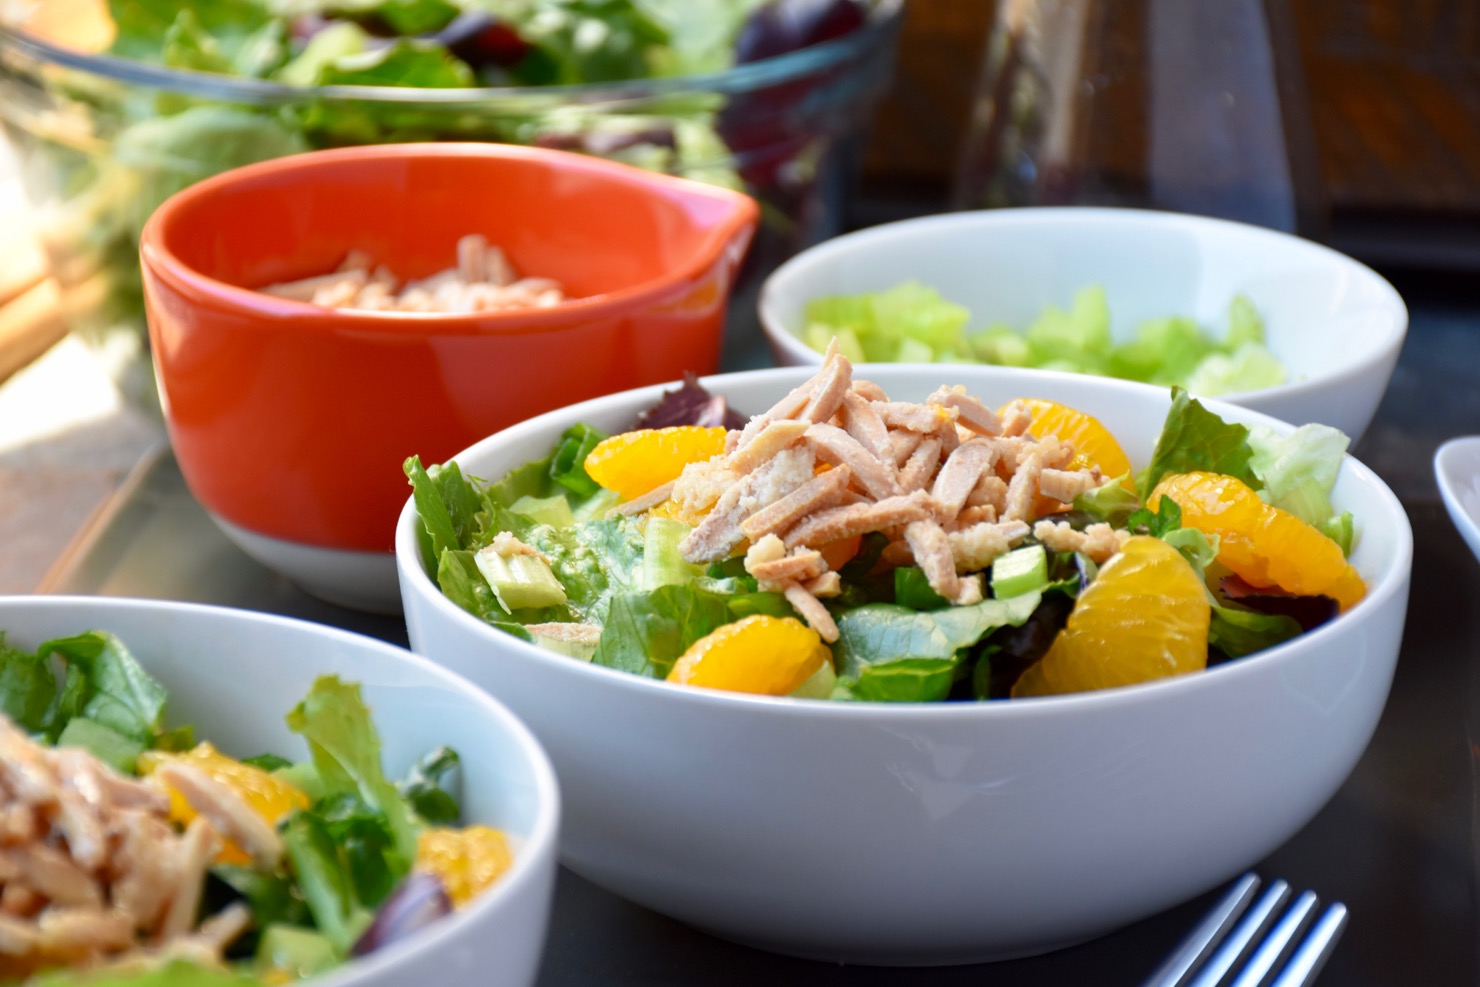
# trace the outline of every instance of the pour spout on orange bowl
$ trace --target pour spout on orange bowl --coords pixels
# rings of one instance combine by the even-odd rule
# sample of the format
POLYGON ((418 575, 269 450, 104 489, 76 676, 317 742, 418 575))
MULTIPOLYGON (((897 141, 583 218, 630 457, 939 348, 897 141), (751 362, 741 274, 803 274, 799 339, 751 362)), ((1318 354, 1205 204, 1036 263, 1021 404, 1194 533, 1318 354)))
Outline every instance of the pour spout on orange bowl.
POLYGON ((323 598, 350 606, 395 612, 399 607, 392 550, 395 520, 408 490, 402 464, 411 455, 438 462, 493 431, 574 401, 718 369, 729 294, 756 227, 758 206, 744 194, 569 152, 490 144, 412 144, 344 148, 280 158, 210 177, 167 200, 148 221, 141 239, 145 300, 161 402, 174 451, 190 491, 241 548, 323 598), (554 279, 566 299, 549 307, 467 312, 366 311, 332 308, 264 293, 261 287, 334 272, 356 250, 404 280, 422 279, 454 266, 459 238, 476 233, 501 249, 522 276, 554 279))

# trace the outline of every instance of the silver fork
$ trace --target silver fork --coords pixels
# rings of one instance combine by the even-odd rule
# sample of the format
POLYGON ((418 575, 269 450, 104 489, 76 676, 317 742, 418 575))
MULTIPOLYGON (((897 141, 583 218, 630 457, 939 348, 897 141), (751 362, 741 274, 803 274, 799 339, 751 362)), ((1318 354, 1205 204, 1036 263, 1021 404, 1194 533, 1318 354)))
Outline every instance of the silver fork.
POLYGON ((1335 946, 1347 922, 1347 908, 1335 901, 1316 919, 1320 899, 1311 891, 1302 892, 1282 914, 1292 888, 1283 880, 1275 880, 1250 909, 1261 882, 1257 874, 1244 874, 1143 985, 1147 987, 1297 987, 1312 983, 1335 946))

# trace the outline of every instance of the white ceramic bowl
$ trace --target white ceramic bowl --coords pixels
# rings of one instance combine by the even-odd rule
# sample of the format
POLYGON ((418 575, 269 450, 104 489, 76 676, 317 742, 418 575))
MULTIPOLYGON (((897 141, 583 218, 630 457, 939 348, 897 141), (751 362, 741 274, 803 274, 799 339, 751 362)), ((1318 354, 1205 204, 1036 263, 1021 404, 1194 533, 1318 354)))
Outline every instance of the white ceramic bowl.
POLYGON ((313 982, 324 987, 395 987, 416 984, 528 987, 535 982, 544 943, 553 887, 560 809, 558 788, 548 759, 532 734, 503 706, 462 680, 402 649, 376 640, 316 624, 249 611, 162 601, 91 597, 0 596, 0 625, 8 644, 31 650, 47 639, 100 629, 113 632, 168 690, 167 722, 195 724, 199 737, 228 752, 243 754, 271 751, 293 758, 308 756, 301 737, 288 731, 284 719, 319 675, 333 673, 360 684, 383 744, 383 762, 388 773, 399 777, 422 754, 444 743, 460 752, 463 820, 501 827, 511 837, 516 859, 510 871, 477 901, 410 938, 352 962, 313 982))
POLYGON ((1453 523, 1475 555, 1480 559, 1480 436, 1469 436, 1450 439, 1441 445, 1435 454, 1434 463, 1437 483, 1444 503, 1453 523))
POLYGON ((971 310, 975 329, 999 322, 1024 330, 1050 302, 1066 308, 1077 290, 1092 283, 1104 285, 1115 338, 1128 340, 1142 320, 1184 314, 1220 331, 1235 293, 1247 294, 1265 320, 1268 346, 1289 371, 1289 382, 1277 387, 1226 395, 1222 398, 1291 423, 1321 422, 1343 430, 1355 443, 1367 427, 1391 376, 1407 330, 1407 308, 1394 288, 1371 269, 1337 252, 1290 235, 1236 222, 1145 210, 1057 207, 963 212, 885 224, 823 242, 784 263, 764 282, 759 314, 774 356, 781 365, 820 364, 822 356, 800 340, 805 302, 820 296, 878 291, 915 278, 971 310))
MULTIPOLYGON (((1038 953, 1096 936, 1201 893, 1262 859, 1304 825, 1335 792, 1363 752, 1386 700, 1404 623, 1412 552, 1410 525, 1397 499, 1370 470, 1348 458, 1334 500, 1357 517, 1360 539, 1352 561, 1370 584, 1367 597, 1336 621, 1265 653, 1182 678, 1095 694, 987 703, 908 705, 839 704, 688 689, 561 657, 497 631, 448 601, 428 575, 418 546, 419 519, 409 502, 398 521, 395 550, 413 649, 483 685, 530 723, 558 766, 566 810, 561 859, 574 871, 630 899, 713 933, 766 949, 831 961, 885 964, 966 963, 1038 953)), ((1145 464, 1170 402, 1166 391, 1102 378, 977 366, 872 365, 859 371, 897 399, 922 400, 941 383, 959 383, 991 403, 1023 395, 1055 398, 1100 416, 1137 464, 1145 464)), ((662 390, 649 387, 577 405, 506 429, 455 457, 465 473, 490 479, 546 454, 563 429, 578 420, 619 431, 662 390)), ((762 411, 813 371, 789 367, 710 378, 706 383, 746 414, 762 411)), ((1226 418, 1289 427, 1236 406, 1207 402, 1226 418)))

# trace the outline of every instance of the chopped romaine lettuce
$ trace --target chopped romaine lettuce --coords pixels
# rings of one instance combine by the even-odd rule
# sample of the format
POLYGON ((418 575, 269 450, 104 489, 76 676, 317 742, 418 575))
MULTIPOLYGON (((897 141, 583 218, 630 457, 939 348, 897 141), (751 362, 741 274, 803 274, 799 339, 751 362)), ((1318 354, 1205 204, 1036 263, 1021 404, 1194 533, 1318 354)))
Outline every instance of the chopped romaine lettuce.
POLYGON ((1258 490, 1263 485, 1250 466, 1253 451, 1248 439, 1250 430, 1243 425, 1225 422, 1181 388, 1173 388, 1173 400, 1148 466, 1138 479, 1138 491, 1144 500, 1165 475, 1205 470, 1230 475, 1258 490))
POLYGON ((924 611, 888 604, 871 604, 852 609, 838 618, 839 638, 834 655, 839 680, 833 695, 838 698, 923 702, 941 700, 949 693, 964 651, 1001 626, 1024 624, 1037 606, 1043 594, 1031 591, 1005 600, 988 599, 974 605, 924 611))
POLYGON ((588 497, 599 492, 600 487, 585 471, 584 462, 591 451, 607 436, 604 432, 586 424, 577 424, 566 430, 552 457, 549 467, 550 477, 557 483, 582 497, 588 497))
POLYGON ((0 634, 0 712, 27 730, 54 742, 74 718, 82 717, 121 736, 145 746, 151 746, 162 731, 166 694, 162 686, 144 670, 120 639, 107 632, 91 632, 45 642, 32 654, 4 644, 0 634))
POLYGON ((835 337, 843 354, 853 361, 963 362, 972 361, 1104 375, 1180 387, 1208 396, 1283 384, 1287 372, 1264 343, 1263 323, 1250 300, 1240 294, 1230 304, 1227 329, 1221 342, 1190 317, 1172 316, 1143 321, 1131 339, 1118 343, 1112 338, 1110 313, 1104 287, 1094 284, 1076 292, 1067 310, 1049 303, 1023 332, 995 322, 982 329, 968 329, 971 312, 915 280, 879 292, 819 297, 805 304, 800 337, 821 353, 835 337))
POLYGON ((1271 504, 1291 513, 1326 533, 1343 546, 1344 553, 1350 553, 1351 526, 1349 517, 1334 510, 1330 498, 1349 443, 1348 437, 1337 429, 1317 424, 1305 424, 1283 437, 1264 427, 1252 428, 1249 440, 1253 451, 1250 466, 1263 483, 1261 497, 1271 504))
POLYGON ((1303 631, 1300 624, 1289 616, 1268 614, 1226 605, 1210 597, 1212 611, 1209 632, 1209 646, 1217 649, 1229 658, 1236 658, 1271 647, 1297 636, 1303 631))
POLYGON ((675 662, 691 644, 735 618, 724 596, 692 585, 664 585, 650 592, 619 594, 612 601, 593 660, 598 664, 653 678, 665 678, 675 662))
POLYGON ((403 780, 396 784, 401 795, 412 807, 419 818, 431 825, 450 825, 458 820, 461 811, 456 797, 443 783, 459 766, 460 758, 457 752, 445 745, 430 751, 417 762, 403 780))
POLYGON ((408 868, 416 853, 417 820, 392 783, 382 773, 380 741, 358 685, 347 683, 335 676, 322 676, 286 718, 288 726, 307 740, 314 766, 329 795, 357 796, 368 808, 384 815, 402 866, 408 868))
POLYGON ((36 977, 30 983, 35 987, 261 987, 262 981, 243 971, 199 965, 183 959, 174 959, 154 968, 83 972, 61 971, 36 977))

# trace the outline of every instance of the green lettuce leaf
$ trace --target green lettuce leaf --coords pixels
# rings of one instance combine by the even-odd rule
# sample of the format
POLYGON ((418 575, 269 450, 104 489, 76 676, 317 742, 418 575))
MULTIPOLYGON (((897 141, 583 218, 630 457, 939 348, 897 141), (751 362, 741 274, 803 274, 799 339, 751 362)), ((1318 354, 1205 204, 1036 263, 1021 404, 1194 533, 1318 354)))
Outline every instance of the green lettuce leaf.
POLYGON ((1273 387, 1283 384, 1287 378, 1285 367, 1267 347, 1260 343, 1246 343, 1231 352, 1216 352, 1205 357, 1184 379, 1185 386, 1193 392, 1206 396, 1213 396, 1273 387))
POLYGON ((148 118, 121 130, 112 147, 112 157, 124 166, 129 178, 130 205, 123 213, 130 218, 132 234, 136 240, 148 216, 169 196, 202 179, 232 168, 308 150, 308 142, 277 116, 253 110, 217 104, 201 104, 170 115, 148 118))
POLYGON ((614 595, 640 590, 645 570, 643 563, 644 531, 640 519, 623 516, 583 522, 564 529, 545 524, 532 524, 522 516, 501 510, 496 513, 497 529, 510 531, 549 559, 552 572, 565 590, 567 599, 564 606, 519 612, 518 619, 525 623, 539 623, 551 620, 573 620, 601 625, 604 621, 607 609, 614 595))
POLYGON ((6 646, 0 650, 0 707, 22 727, 54 741, 74 717, 83 717, 149 747, 161 733, 167 695, 165 689, 143 668, 121 640, 108 632, 91 632, 45 642, 31 655, 6 646), (63 669, 60 689, 56 684, 53 658, 59 660, 63 669))
POLYGON ((1103 286, 1093 285, 1077 290, 1067 311, 1052 305, 1046 306, 1026 331, 1026 338, 1033 356, 1033 366, 1087 373, 1104 373, 1112 346, 1109 311, 1103 286))
POLYGON ((650 76, 653 52, 669 44, 669 31, 636 0, 538 0, 520 24, 520 35, 537 49, 537 57, 527 57, 510 70, 514 82, 525 85, 568 84, 613 81, 650 76))
POLYGON ((598 493, 601 488, 585 471, 584 463, 589 453, 608 435, 590 424, 579 423, 567 429, 562 435, 548 464, 549 477, 556 483, 582 498, 590 497, 598 493))
POLYGON ((261 981, 246 973, 233 969, 201 966, 182 959, 172 959, 157 967, 141 970, 79 972, 63 971, 41 975, 26 982, 34 987, 261 987, 261 981))
MULTIPOLYGON (((472 72, 466 63, 455 57, 441 44, 401 38, 386 46, 341 56, 320 65, 316 85, 375 86, 393 86, 423 88, 462 88, 475 84, 472 72)), ((368 106, 362 108, 363 112, 371 112, 368 106)))
MULTIPOLYGON (((46 655, 21 650, 5 643, 3 633, 0 633, 0 712, 22 729, 31 733, 48 733, 53 740, 55 735, 49 729, 53 719, 50 712, 58 691, 55 673, 48 663, 46 655)), ((80 703, 73 702, 74 710, 80 709, 80 703)))
POLYGON ((380 904, 409 870, 412 861, 402 858, 395 845, 395 836, 390 830, 386 814, 370 806, 358 795, 342 794, 315 803, 313 813, 319 818, 342 859, 356 901, 371 909, 380 904))
POLYGON ((283 872, 267 873, 251 867, 227 865, 217 865, 211 868, 210 876, 230 889, 230 893, 246 901, 252 913, 254 928, 261 930, 270 924, 279 923, 304 926, 311 924, 311 915, 292 878, 283 872))
POLYGON ((373 913, 357 899, 353 880, 324 821, 313 811, 298 811, 289 816, 279 829, 298 885, 316 927, 330 942, 340 956, 346 956, 355 941, 373 919, 373 913))
POLYGON ((116 31, 109 53, 128 59, 215 71, 230 70, 237 54, 250 44, 255 35, 278 19, 265 2, 257 0, 221 0, 185 5, 178 0, 109 0, 108 6, 116 31), (164 56, 172 41, 183 36, 189 36, 193 45, 210 48, 220 60, 224 69, 168 62, 164 56))
POLYGON ((1019 626, 1029 619, 1043 594, 1032 591, 1003 600, 988 599, 974 605, 920 612, 892 604, 869 604, 844 613, 838 618, 839 638, 834 651, 839 680, 834 696, 876 701, 928 702, 943 699, 949 693, 964 651, 1001 626, 1019 626))
POLYGON ((1073 506, 1074 510, 1087 516, 1091 521, 1109 523, 1116 527, 1125 527, 1129 517, 1142 507, 1140 498, 1125 486, 1126 475, 1107 479, 1098 487, 1076 497, 1073 506))
POLYGON ((308 744, 314 766, 329 795, 357 795, 371 810, 384 814, 396 853, 407 869, 415 856, 419 823, 393 784, 387 780, 382 770, 380 741, 367 706, 362 701, 359 685, 347 683, 331 674, 317 678, 306 696, 285 718, 289 728, 303 736, 308 744))
POLYGON ((646 593, 626 593, 615 596, 612 600, 593 659, 594 663, 653 678, 665 678, 678 658, 696 641, 734 619, 725 597, 694 585, 666 585, 646 593))
POLYGON ((299 53, 277 70, 274 77, 285 84, 306 87, 317 84, 321 74, 340 58, 359 54, 367 49, 370 36, 363 28, 352 22, 344 21, 331 24, 313 35, 299 53))
POLYGON ((409 36, 436 32, 454 19, 460 10, 459 6, 446 0, 333 0, 332 11, 341 16, 373 17, 397 34, 409 36))
POLYGON ((1207 409, 1184 389, 1174 386, 1172 403, 1147 468, 1138 479, 1138 491, 1143 501, 1165 475, 1199 471, 1207 471, 1229 475, 1241 480, 1257 491, 1263 486, 1250 464, 1254 453, 1249 441, 1249 429, 1243 425, 1227 423, 1207 409))
POLYGON ((454 462, 423 468, 418 456, 411 456, 403 466, 413 489, 413 499, 427 537, 425 546, 431 558, 439 558, 447 551, 483 547, 480 535, 486 523, 481 516, 488 506, 484 494, 463 475, 458 464, 454 462))
POLYGON ((1325 531, 1339 515, 1329 499, 1350 442, 1348 437, 1337 429, 1317 424, 1305 424, 1283 437, 1264 427, 1252 429, 1249 441, 1254 453, 1249 464, 1263 482, 1261 497, 1268 502, 1325 531))
POLYGON ((444 785, 444 781, 460 764, 459 754, 449 747, 441 746, 427 753, 414 765, 397 787, 402 798, 409 803, 420 818, 431 825, 453 825, 460 819, 460 808, 456 796, 444 785))
POLYGON ((663 76, 705 74, 729 69, 734 63, 733 40, 740 27, 754 9, 762 5, 767 0, 633 0, 632 5, 667 34, 667 46, 655 46, 650 51, 649 58, 652 75, 663 76))
POLYGON ((1296 620, 1286 615, 1263 614, 1255 611, 1222 605, 1210 595, 1211 617, 1209 632, 1209 645, 1220 650, 1230 658, 1238 658, 1276 645, 1302 634, 1302 628, 1296 620))

